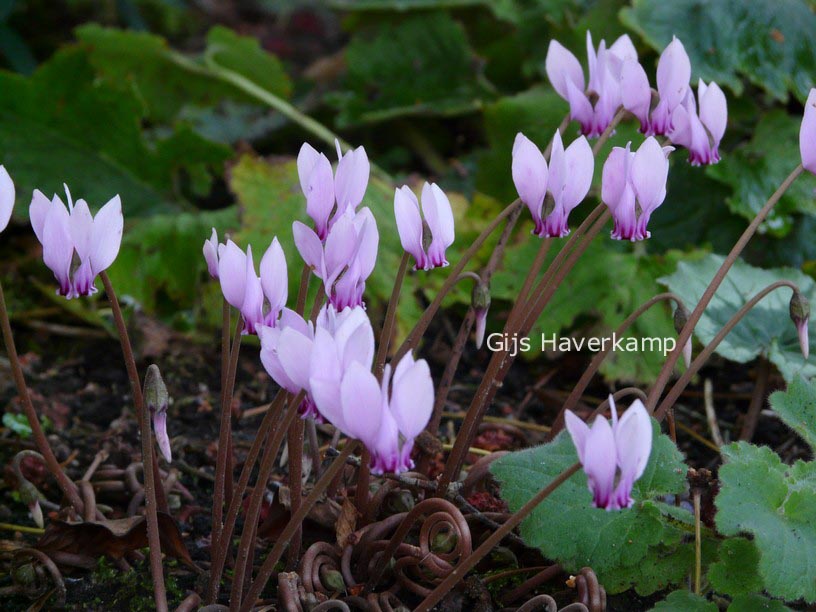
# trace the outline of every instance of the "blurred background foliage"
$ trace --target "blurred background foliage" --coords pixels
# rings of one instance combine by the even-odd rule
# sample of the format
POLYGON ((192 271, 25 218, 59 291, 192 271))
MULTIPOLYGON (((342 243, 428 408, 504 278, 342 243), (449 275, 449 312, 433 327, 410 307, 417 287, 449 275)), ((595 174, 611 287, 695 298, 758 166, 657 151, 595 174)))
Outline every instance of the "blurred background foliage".
MULTIPOLYGON (((798 162, 797 134, 804 98, 816 79, 816 3, 805 0, 337 0, 306 2, 287 0, 0 0, 0 157, 17 184, 16 224, 0 244, 2 273, 20 285, 11 305, 21 322, 31 319, 44 302, 66 306, 65 318, 84 323, 105 323, 95 310, 105 302, 51 302, 49 279, 26 223, 30 191, 61 192, 63 182, 97 208, 117 192, 122 196, 127 224, 122 253, 110 274, 129 304, 187 331, 200 331, 217 322, 219 292, 207 276, 200 248, 212 225, 261 252, 277 234, 286 250, 293 293, 302 268, 291 240, 291 221, 306 218, 293 158, 305 140, 334 157, 333 135, 354 146, 364 145, 376 167, 364 201, 376 214, 381 234, 381 257, 368 289, 369 307, 377 314, 389 293, 400 253, 393 214, 393 187, 432 178, 451 194, 458 222, 453 261, 486 222, 515 197, 509 165, 513 136, 522 130, 543 148, 568 109, 548 84, 543 67, 548 41, 556 38, 583 59, 586 30, 610 43, 621 33, 629 33, 652 80, 659 51, 677 34, 691 56, 694 79, 717 80, 727 92, 730 117, 720 165, 691 169, 683 152, 673 155, 667 202, 652 216, 652 240, 636 245, 600 239, 590 248, 543 316, 537 331, 607 332, 662 287, 657 280, 674 272, 680 259, 697 261, 707 253, 725 253, 771 192, 798 162), (41 292, 25 291, 32 277, 43 281, 41 292)), ((806 176, 783 198, 745 255, 754 267, 788 266, 816 272, 816 181, 806 176)), ((526 215, 493 282, 493 328, 497 328, 539 246, 526 215)), ((620 353, 606 363, 605 375, 618 380, 648 380, 663 356, 620 353)), ((400 325, 411 325, 442 274, 412 274, 407 285, 416 299, 402 299, 400 325)), ((654 308, 636 324, 638 335, 674 336, 670 311, 654 308)), ((596 203, 603 154, 596 167, 595 191, 573 215, 573 227, 596 203)), ((606 149, 640 138, 631 122, 622 124, 606 149)), ((471 288, 463 287, 448 300, 451 308, 464 309, 471 288)), ((480 256, 485 262, 494 240, 480 256)))

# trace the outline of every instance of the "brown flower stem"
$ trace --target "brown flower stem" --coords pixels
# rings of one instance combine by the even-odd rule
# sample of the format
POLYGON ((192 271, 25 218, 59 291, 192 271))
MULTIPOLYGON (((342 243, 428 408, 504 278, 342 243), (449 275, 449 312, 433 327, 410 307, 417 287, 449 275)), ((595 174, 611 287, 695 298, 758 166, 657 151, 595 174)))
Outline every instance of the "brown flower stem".
POLYGON ((0 282, 0 324, 13 378, 37 448, 43 457, 49 471, 55 478, 61 490, 78 514, 82 514, 84 510, 84 504, 80 498, 77 486, 66 475, 54 454, 44 433, 33 405, 16 349, 2 286, 0 282))
POLYGON ((575 463, 560 474, 546 487, 538 493, 507 520, 473 552, 459 563, 437 587, 415 608, 415 612, 428 612, 446 596, 469 571, 475 567, 501 540, 521 523, 530 513, 554 491, 580 469, 580 463, 575 463))
MULTIPOLYGON (((302 497, 302 461, 304 442, 304 419, 296 419, 288 431, 288 455, 291 508, 292 513, 296 512, 300 505, 302 497)), ((293 536, 288 552, 287 566, 293 570, 297 565, 300 552, 302 536, 302 526, 300 526, 293 536)))
POLYGON ((168 611, 163 572, 157 512, 157 492, 161 488, 161 495, 164 496, 163 489, 155 484, 162 481, 158 477, 158 467, 152 449, 153 438, 150 423, 150 416, 144 405, 143 393, 133 353, 126 326, 117 297, 107 274, 103 271, 100 276, 112 309, 115 325, 118 331, 132 391, 135 411, 140 427, 142 442, 142 456, 144 468, 145 509, 151 571, 156 609, 160 612, 168 611))
POLYGON ((364 446, 361 453, 361 463, 357 472, 357 478, 355 492, 355 504, 357 511, 361 517, 366 517, 368 510, 370 479, 370 468, 371 454, 367 447, 364 446))
POLYGON ((272 439, 264 452, 255 486, 249 498, 249 505, 244 518, 244 527, 242 531, 235 563, 235 572, 232 583, 231 605, 236 607, 240 605, 242 589, 245 575, 251 575, 252 568, 248 566, 249 553, 254 543, 254 536, 258 523, 264 495, 267 489, 267 483, 274 467, 278 452, 283 441, 291 427, 292 419, 296 417, 297 409, 305 394, 301 392, 294 397, 290 396, 287 409, 288 413, 274 433, 272 439))
POLYGON ((771 369, 770 362, 764 356, 760 356, 758 362, 756 380, 755 386, 739 439, 745 441, 749 441, 753 438, 756 428, 762 407, 765 403, 768 381, 771 369))
POLYGON ((704 348, 673 386, 654 413, 654 417, 659 421, 663 419, 667 410, 672 407, 692 378, 704 364, 722 341, 755 305, 770 293, 780 287, 788 287, 797 292, 798 288, 796 284, 788 280, 781 280, 773 283, 759 292, 744 305, 736 313, 704 348))
POLYGON ((241 343, 242 318, 239 316, 237 320, 226 372, 225 383, 221 393, 221 410, 218 447, 216 459, 215 481, 213 497, 212 522, 212 542, 220 542, 225 496, 225 488, 226 472, 230 461, 228 455, 230 450, 231 426, 231 412, 232 396, 237 370, 238 355, 241 343))
POLYGON ((552 245, 552 239, 546 237, 541 239, 541 244, 529 272, 526 276, 516 302, 508 318, 507 327, 512 329, 512 325, 517 323, 518 314, 521 312, 521 308, 515 308, 516 304, 522 304, 527 303, 531 296, 531 292, 534 280, 538 275, 546 260, 549 250, 552 245))
POLYGON ((386 359, 396 320, 398 302, 403 282, 409 263, 409 254, 404 252, 401 259, 392 291, 387 307, 386 314, 379 340, 379 344, 375 361, 374 373, 378 380, 382 379, 386 359))
MULTIPOLYGON (((651 389, 648 397, 647 408, 654 409, 668 382, 676 363, 680 356, 685 343, 690 339, 694 328, 730 269, 754 234, 779 200, 803 171, 803 167, 800 163, 787 177, 767 201, 740 237, 709 284, 679 335, 676 348, 668 357, 655 382, 651 389)), ((655 415, 664 413, 665 409, 661 411, 655 411, 655 415)))
POLYGON ((270 406, 264 417, 244 463, 232 500, 229 504, 220 539, 211 543, 212 557, 210 572, 210 581, 207 599, 208 603, 214 603, 218 594, 221 576, 228 552, 237 517, 245 491, 263 443, 267 442, 267 449, 271 450, 274 446, 274 440, 268 440, 268 434, 275 425, 275 431, 286 430, 296 414, 296 410, 291 409, 287 412, 281 413, 280 409, 287 397, 286 391, 279 391, 270 406), (274 425, 283 418, 283 422, 274 425))
MULTIPOLYGON (((575 386, 560 410, 549 434, 547 439, 552 439, 560 432, 564 425, 564 415, 567 410, 573 410, 589 384, 599 369, 604 360, 611 350, 611 345, 608 349, 604 346, 601 351, 596 353, 589 365, 575 386)), ((627 317, 613 332, 613 336, 620 336, 644 313, 657 303, 664 301, 672 300, 679 305, 683 305, 681 299, 671 292, 664 292, 649 299, 627 317)))
POLYGON ((504 219, 522 208, 521 201, 517 199, 509 205, 498 215, 490 223, 474 241, 451 271, 432 302, 423 313, 420 319, 394 355, 393 361, 397 362, 410 350, 416 347, 420 339, 426 331, 443 300, 454 286, 459 276, 467 264, 504 219))
POLYGON ((242 605, 233 601, 231 605, 231 610, 236 610, 240 608, 240 612, 249 612, 262 591, 273 572, 292 536, 322 495, 334 478, 345 465, 346 460, 359 444, 356 440, 347 442, 342 450, 334 460, 331 465, 317 482, 311 492, 303 501, 298 511, 294 513, 278 538, 269 554, 264 561, 242 605))
POLYGON ((311 271, 309 265, 304 263, 301 275, 301 279, 296 304, 296 313, 302 316, 304 312, 308 291, 308 287, 311 271))
POLYGON ((312 463, 312 471, 314 474, 316 479, 319 478, 322 470, 321 462, 322 462, 319 443, 317 433, 315 419, 313 418, 307 418, 305 421, 306 432, 308 440, 312 463))

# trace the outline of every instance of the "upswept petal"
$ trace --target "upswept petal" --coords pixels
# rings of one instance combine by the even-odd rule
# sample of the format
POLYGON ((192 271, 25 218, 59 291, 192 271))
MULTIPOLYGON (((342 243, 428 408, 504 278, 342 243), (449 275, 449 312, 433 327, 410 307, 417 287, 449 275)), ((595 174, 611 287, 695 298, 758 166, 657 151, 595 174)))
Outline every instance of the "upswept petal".
POLYGON ((256 273, 252 253, 251 246, 248 246, 245 261, 245 289, 242 303, 239 309, 244 320, 244 325, 243 334, 255 334, 256 325, 263 323, 263 313, 264 297, 260 279, 256 273))
POLYGON ((321 154, 309 144, 304 142, 299 152, 297 159, 297 166, 300 184, 304 196, 308 196, 310 178, 317 162, 321 154))
POLYGON ((339 217, 335 216, 336 221, 331 229, 325 242, 324 255, 325 275, 323 279, 326 290, 329 291, 334 282, 341 273, 350 263, 359 247, 358 235, 353 222, 353 212, 349 211, 339 217))
POLYGON ((364 197, 370 175, 370 165, 364 148, 362 146, 347 152, 339 161, 335 175, 335 193, 337 205, 337 214, 342 214, 347 208, 356 209, 364 197))
MULTIPOLYGON (((429 421, 433 409, 434 399, 434 388, 429 367, 425 360, 418 360, 397 376, 395 371, 389 405, 393 416, 401 433, 408 439, 413 439, 425 428, 429 421)), ((401 361, 397 368, 406 360, 407 354, 401 361)))
POLYGON ((621 100, 623 107, 637 117, 641 124, 641 132, 646 133, 649 128, 649 113, 651 106, 651 91, 647 75, 642 66, 637 61, 627 60, 622 63, 620 82, 621 100))
POLYGON ((515 138, 512 155, 512 174, 514 183, 520 198, 529 209, 534 219, 538 223, 541 219, 543 203, 546 195, 549 171, 545 158, 537 146, 519 131, 515 138))
POLYGON ((0 233, 6 228, 10 219, 15 199, 15 189, 14 184, 4 166, 0 165, 0 233))
POLYGON ((416 197, 407 186, 395 189, 394 204, 394 211, 401 244, 404 250, 413 256, 416 262, 415 269, 425 269, 426 263, 422 235, 422 221, 418 202, 416 197))
POLYGON ((113 263, 117 256, 120 248, 123 234, 123 217, 120 197, 116 195, 103 206, 97 213, 93 221, 91 240, 90 261, 94 277, 108 268, 113 263))
POLYGON ((263 292, 270 305, 271 311, 276 314, 285 306, 288 295, 288 279, 286 259, 282 248, 277 238, 275 237, 265 253, 260 264, 260 276, 263 292))
POLYGON ((42 232, 43 260, 47 267, 52 270, 59 284, 59 294, 69 298, 74 297, 70 279, 70 271, 73 255, 73 245, 70 233, 70 217, 68 211, 55 195, 55 200, 52 204, 44 222, 42 232))
POLYGON ((259 337, 261 344, 260 358, 263 366, 272 379, 281 387, 292 393, 296 393, 300 391, 301 387, 293 381, 287 374, 281 362, 281 357, 279 351, 279 344, 282 328, 280 327, 273 328, 265 325, 260 325, 257 329, 257 333, 259 337))
POLYGON ((454 242, 454 220, 450 202, 442 190, 435 184, 426 183, 423 188, 422 195, 422 210, 431 232, 432 240, 428 250, 428 255, 433 265, 437 267, 447 266, 448 262, 445 256, 445 251, 454 242))
POLYGON ((246 255, 232 240, 228 240, 219 258, 219 278, 223 295, 229 304, 238 309, 242 308, 246 287, 246 276, 247 259, 246 255))
POLYGON ((666 196, 666 184, 669 168, 669 163, 661 146, 654 137, 647 137, 635 154, 632 162, 631 175, 632 184, 641 207, 644 212, 649 214, 662 204, 666 196))
POLYGON ((372 373, 361 364, 355 362, 350 365, 343 378, 340 388, 343 417, 347 435, 361 440, 369 447, 375 446, 380 432, 383 415, 383 401, 380 386, 372 373))
POLYGON ((37 238, 42 245, 43 242, 43 230, 46 217, 51 207, 53 202, 46 197, 40 190, 35 189, 33 193, 32 200, 29 207, 29 215, 32 227, 37 238))
POLYGON ((94 223, 94 218, 89 209, 87 202, 83 199, 79 199, 70 211, 70 216, 69 229, 74 248, 80 261, 84 262, 89 258, 92 246, 92 234, 94 223))
POLYGON ((716 150, 725 132, 727 121, 727 102, 724 93, 716 83, 712 81, 707 87, 701 78, 698 85, 699 115, 700 119, 710 134, 713 144, 712 148, 716 150))
POLYGON ((674 37, 672 41, 663 51, 658 62, 657 73, 657 87, 661 101, 665 101, 670 111, 683 102, 688 88, 691 76, 690 60, 680 40, 674 37))
POLYGON ((579 417, 569 410, 565 411, 565 426, 571 437, 578 456, 579 462, 584 463, 584 456, 590 429, 588 425, 579 417))
POLYGON ((640 400, 636 399, 617 424, 614 433, 617 452, 617 462, 621 470, 622 477, 631 477, 632 483, 643 474, 649 459, 652 443, 652 426, 650 417, 644 405, 640 400))
POLYGON ((812 173, 816 174, 816 87, 810 90, 805 106, 802 121, 801 121, 799 140, 802 163, 805 169, 812 173))
POLYGON ((311 228, 299 221, 294 221, 292 227, 294 242, 296 247, 303 260, 313 271, 317 277, 325 280, 324 249, 319 237, 311 228))
POLYGON ((630 142, 625 148, 621 147, 614 147, 607 158, 602 169, 601 198, 604 203, 614 212, 622 198, 629 179, 630 159, 632 155, 629 150, 630 142))
POLYGON ((591 102, 584 92, 577 87, 572 81, 567 81, 567 98, 570 108, 570 119, 580 122, 582 134, 590 136, 593 135, 594 121, 594 111, 591 102))
POLYGON ((569 145, 565 152, 565 170, 567 179, 561 202, 567 214, 579 204, 584 199, 590 188, 594 172, 594 158, 591 148, 585 136, 580 136, 569 145))
POLYGON ((583 93, 584 87, 584 74, 578 59, 568 50, 557 41, 551 39, 545 61, 545 69, 550 82, 557 93, 565 100, 569 99, 568 83, 572 83, 574 87, 583 93))
POLYGON ((617 456, 613 431, 606 419, 602 417, 597 417, 591 427, 587 437, 583 460, 584 470, 588 478, 588 486, 594 497, 594 503, 597 508, 615 509, 613 496, 617 462, 617 456))
POLYGON ((306 212, 313 219, 319 238, 324 239, 328 230, 328 222, 335 203, 334 180, 330 163, 326 155, 320 154, 316 161, 309 178, 306 193, 306 212))
POLYGON ((359 263, 361 280, 366 280, 372 272, 376 264, 379 241, 379 234, 376 220, 369 208, 364 207, 356 214, 354 219, 357 235, 358 246, 354 256, 359 263))
POLYGON ((208 268, 208 272, 213 279, 218 279, 218 237, 215 228, 213 228, 211 237, 204 242, 203 249, 203 254, 208 268))
POLYGON ((281 332, 277 342, 277 353, 286 376, 300 389, 309 390, 310 360, 313 343, 312 339, 302 334, 293 328, 284 328, 281 332))
POLYGON ((548 191, 552 194, 553 198, 557 201, 561 198, 561 194, 565 187, 566 178, 566 166, 565 153, 562 138, 560 132, 556 130, 552 142, 549 165, 548 191))
POLYGON ((637 52, 628 34, 622 34, 608 49, 608 54, 613 57, 618 59, 621 65, 628 61, 633 61, 637 62, 638 57, 637 52))

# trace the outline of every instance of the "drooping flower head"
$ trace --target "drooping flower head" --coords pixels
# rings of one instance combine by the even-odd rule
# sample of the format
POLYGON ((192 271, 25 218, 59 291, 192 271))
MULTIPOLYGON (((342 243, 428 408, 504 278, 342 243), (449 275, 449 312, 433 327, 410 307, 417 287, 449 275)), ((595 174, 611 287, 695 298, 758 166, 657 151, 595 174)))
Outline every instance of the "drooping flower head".
POLYGON ((292 224, 295 244, 304 261, 311 267, 314 274, 323 281, 324 290, 331 304, 338 310, 363 305, 363 294, 366 280, 373 270, 376 260, 379 238, 376 222, 370 210, 366 206, 356 213, 349 209, 336 221, 329 231, 325 244, 321 243, 318 235, 304 224, 297 221, 292 224))
POLYGON ((535 224, 533 234, 542 237, 562 237, 569 234, 568 215, 585 197, 591 185, 594 168, 594 157, 585 136, 581 136, 564 149, 560 133, 555 131, 549 167, 539 149, 521 133, 517 134, 513 149, 512 175, 520 198, 530 210, 535 224), (548 191, 553 198, 546 207, 545 199, 548 191))
POLYGON ((674 129, 673 116, 675 109, 681 105, 686 97, 691 76, 690 60, 681 41, 675 37, 672 41, 664 50, 659 58, 657 70, 657 88, 659 96, 659 101, 652 113, 650 125, 651 133, 661 135, 667 134, 674 129))
POLYGON ((242 334, 256 334, 258 325, 274 326, 282 309, 284 308, 288 294, 288 278, 286 260, 281 246, 275 237, 262 258, 260 265, 260 278, 256 273, 250 245, 244 253, 231 239, 219 250, 218 275, 224 297, 228 303, 240 311, 243 319, 243 327, 242 334))
POLYGON ((154 434, 161 453, 169 464, 172 460, 171 444, 167 430, 167 414, 169 403, 169 395, 157 364, 151 364, 148 368, 145 378, 144 387, 144 403, 152 417, 154 434))
POLYGON ((685 101, 674 110, 672 117, 673 127, 669 135, 673 143, 686 147, 689 152, 689 162, 695 166, 703 164, 716 164, 720 159, 718 148, 727 124, 727 104, 725 96, 717 84, 712 81, 708 86, 700 79, 698 84, 699 112, 691 88, 687 91, 685 101))
POLYGON ((14 184, 4 166, 0 165, 0 233, 6 228, 10 220, 15 200, 15 189, 14 184))
POLYGON ((598 136, 608 127, 621 103, 621 76, 624 63, 628 61, 637 62, 637 55, 633 44, 627 35, 620 36, 608 49, 604 40, 596 50, 592 42, 591 34, 587 31, 587 50, 589 74, 586 90, 584 88, 584 74, 578 59, 562 45, 554 40, 550 42, 545 63, 546 72, 553 87, 559 95, 570 104, 570 117, 580 123, 582 134, 589 137, 598 136), (590 96, 596 96, 594 106, 590 96))
POLYGON ((593 506, 610 510, 616 510, 630 507, 634 503, 631 494, 634 483, 644 472, 651 452, 652 440, 652 429, 651 420, 641 400, 636 400, 619 421, 613 398, 609 399, 612 418, 612 425, 603 417, 597 417, 591 427, 569 410, 565 415, 567 428, 587 477, 589 490, 593 495, 593 506))
POLYGON ((445 256, 446 249, 454 242, 454 220, 451 205, 445 193, 435 184, 425 183, 422 190, 422 216, 420 212, 420 206, 416 197, 409 187, 404 186, 395 190, 394 207, 398 231, 403 248, 415 258, 415 270, 427 270, 438 267, 443 267, 449 264, 445 256))
POLYGON ((96 216, 92 215, 86 202, 81 199, 74 203, 66 185, 67 209, 57 194, 50 202, 39 190, 35 190, 29 210, 30 220, 35 233, 43 248, 44 263, 52 270, 59 284, 58 293, 68 299, 97 293, 94 284, 96 276, 111 266, 119 251, 123 230, 123 219, 120 197, 116 195, 100 209, 96 216))
POLYGON ((800 151, 803 167, 811 173, 816 174, 816 87, 810 90, 805 106, 801 124, 799 139, 800 151))
POLYGON ((666 184, 669 166, 668 155, 673 149, 672 147, 660 147, 655 138, 649 136, 635 153, 630 151, 630 143, 624 148, 615 146, 603 166, 601 200, 610 208, 614 221, 614 227, 611 235, 614 239, 636 241, 643 240, 651 237, 647 227, 651 214, 662 204, 666 195, 666 184))
POLYGON ((796 327, 801 353, 806 361, 809 356, 809 345, 808 326, 810 310, 810 305, 809 300, 802 295, 800 291, 794 290, 789 305, 789 314, 796 327))
POLYGON ((317 151, 307 143, 303 144, 298 155, 297 164, 301 188, 307 201, 307 214, 314 220, 316 232, 321 241, 325 241, 329 229, 336 219, 343 215, 347 209, 355 211, 365 195, 370 172, 370 164, 363 146, 350 150, 344 156, 336 140, 337 153, 339 161, 334 177, 330 162, 325 155, 317 151))

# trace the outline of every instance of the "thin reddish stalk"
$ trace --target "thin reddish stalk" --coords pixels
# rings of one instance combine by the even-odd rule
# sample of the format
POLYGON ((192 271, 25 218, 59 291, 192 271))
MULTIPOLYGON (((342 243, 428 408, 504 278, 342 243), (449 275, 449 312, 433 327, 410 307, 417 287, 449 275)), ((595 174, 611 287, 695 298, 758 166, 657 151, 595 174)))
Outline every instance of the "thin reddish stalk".
POLYGON ((34 441, 40 453, 43 457, 49 471, 57 481, 58 485, 77 513, 82 514, 84 510, 84 504, 81 499, 76 485, 67 477, 54 454, 40 424, 38 417, 34 408, 17 353, 4 296, 2 285, 0 282, 0 324, 13 378, 22 403, 24 412, 31 428, 34 441))
POLYGON ((710 283, 681 331, 677 340, 677 346, 668 357, 655 383, 652 387, 648 397, 647 408, 654 409, 668 382, 676 363, 680 356, 685 343, 690 339, 694 328, 730 269, 761 224, 782 196, 804 170, 801 164, 792 171, 768 200, 737 241, 710 283))
MULTIPOLYGON (((336 476, 344 467, 347 459, 360 443, 355 440, 349 440, 335 459, 303 502, 298 511, 294 513, 278 538, 269 554, 263 563, 247 595, 243 604, 240 608, 241 612, 249 612, 260 595, 273 572, 292 536, 336 476)), ((230 610, 235 610, 239 608, 233 603, 230 610)))
POLYGON ((164 581, 157 513, 157 482, 161 481, 156 478, 158 470, 152 451, 153 438, 150 425, 150 416, 145 409, 142 389, 128 333, 117 297, 107 274, 103 271, 100 276, 105 288, 106 294, 111 305, 115 324, 119 335, 125 363, 131 385, 134 407, 141 428, 145 500, 145 507, 151 574, 153 585, 155 605, 158 612, 168 611, 164 581))
MULTIPOLYGON (((296 419, 288 432, 288 450, 289 480, 291 507, 290 511, 294 514, 298 510, 302 497, 302 460, 304 444, 304 419, 296 419)), ((301 547, 302 535, 302 524, 293 536, 291 545, 288 551, 287 567, 292 570, 297 567, 301 547)))
POLYGON ((386 359, 396 320, 398 302, 403 282, 409 263, 409 254, 404 252, 401 259, 389 301, 387 307, 386 314, 379 340, 379 344, 376 356, 375 363, 374 373, 378 380, 382 379, 386 359))
POLYGON ((521 523, 530 513, 554 491, 580 469, 580 463, 575 463, 560 474, 546 487, 538 493, 505 522, 474 551, 466 558, 461 561, 439 585, 415 608, 415 612, 428 612, 444 598, 470 570, 474 568, 501 540, 521 523))

